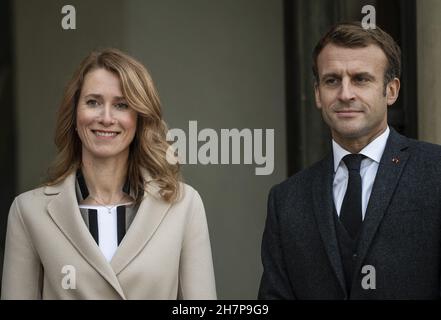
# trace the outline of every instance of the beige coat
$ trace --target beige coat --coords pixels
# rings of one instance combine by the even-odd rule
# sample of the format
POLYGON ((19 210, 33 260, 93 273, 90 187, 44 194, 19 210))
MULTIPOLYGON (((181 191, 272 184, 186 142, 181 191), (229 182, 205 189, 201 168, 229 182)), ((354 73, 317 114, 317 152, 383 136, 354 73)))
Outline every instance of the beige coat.
POLYGON ((7 229, 1 299, 216 299, 216 293, 210 242, 204 208, 199 193, 187 185, 181 183, 182 193, 180 200, 172 205, 159 198, 158 188, 150 184, 133 221, 110 263, 104 257, 81 216, 78 206, 75 191, 75 174, 71 175, 58 185, 39 188, 19 195, 14 201, 10 210, 7 229))

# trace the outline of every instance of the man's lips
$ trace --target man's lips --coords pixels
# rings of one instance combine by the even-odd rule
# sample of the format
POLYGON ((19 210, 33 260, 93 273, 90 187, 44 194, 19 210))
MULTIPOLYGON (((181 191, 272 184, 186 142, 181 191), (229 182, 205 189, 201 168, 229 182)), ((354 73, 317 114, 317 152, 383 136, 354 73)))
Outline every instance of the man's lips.
POLYGON ((340 113, 358 113, 363 112, 362 110, 348 109, 339 109, 335 110, 335 112, 340 113))
POLYGON ((353 110, 350 109, 346 110, 338 110, 334 112, 340 117, 352 117, 357 115, 361 113, 363 113, 363 111, 357 110, 353 110))

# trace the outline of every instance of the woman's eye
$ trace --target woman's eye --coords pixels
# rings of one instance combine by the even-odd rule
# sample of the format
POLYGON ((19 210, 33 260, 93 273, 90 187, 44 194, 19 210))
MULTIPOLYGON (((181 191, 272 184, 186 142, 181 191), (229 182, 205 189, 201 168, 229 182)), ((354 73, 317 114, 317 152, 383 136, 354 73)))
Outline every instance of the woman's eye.
POLYGON ((86 104, 89 106, 94 107, 98 105, 98 101, 93 99, 90 99, 86 101, 86 104))
POLYGON ((125 103, 118 103, 115 105, 117 109, 119 109, 123 110, 128 108, 128 105, 125 103))

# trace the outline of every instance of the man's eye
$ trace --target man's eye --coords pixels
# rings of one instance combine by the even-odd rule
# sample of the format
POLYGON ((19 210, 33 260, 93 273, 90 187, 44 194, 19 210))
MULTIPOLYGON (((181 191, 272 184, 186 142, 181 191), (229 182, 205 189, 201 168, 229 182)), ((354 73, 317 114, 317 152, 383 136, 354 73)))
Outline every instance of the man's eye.
POLYGON ((86 104, 89 106, 94 107, 98 105, 98 101, 94 99, 90 99, 86 101, 86 104))
POLYGON ((324 83, 327 85, 336 85, 338 82, 338 80, 334 78, 327 78, 329 79, 325 79, 324 83))
POLYGON ((360 83, 365 83, 369 81, 369 79, 365 77, 356 77, 355 80, 355 82, 360 83))
POLYGON ((114 106, 118 109, 119 109, 123 110, 128 109, 128 104, 124 103, 118 103, 114 106))

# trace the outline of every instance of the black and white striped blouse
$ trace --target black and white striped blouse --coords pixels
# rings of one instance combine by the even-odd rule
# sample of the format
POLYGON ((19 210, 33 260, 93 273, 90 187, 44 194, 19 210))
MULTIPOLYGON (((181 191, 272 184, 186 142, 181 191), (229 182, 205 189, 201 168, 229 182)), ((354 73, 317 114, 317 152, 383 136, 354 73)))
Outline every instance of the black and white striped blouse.
MULTIPOLYGON (((138 207, 132 204, 119 204, 111 208, 103 206, 93 205, 79 205, 79 207, 82 217, 92 236, 108 261, 110 261, 135 217, 138 207)), ((76 188, 76 192, 78 203, 89 196, 89 192, 83 175, 80 169, 77 173, 76 188)), ((124 192, 131 195, 128 182, 126 182, 123 188, 124 192)))

